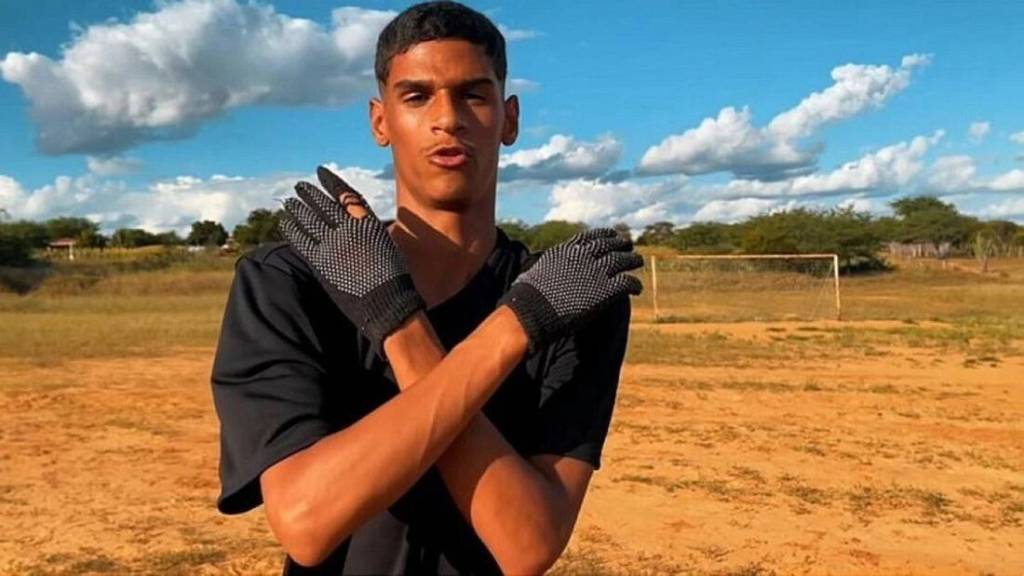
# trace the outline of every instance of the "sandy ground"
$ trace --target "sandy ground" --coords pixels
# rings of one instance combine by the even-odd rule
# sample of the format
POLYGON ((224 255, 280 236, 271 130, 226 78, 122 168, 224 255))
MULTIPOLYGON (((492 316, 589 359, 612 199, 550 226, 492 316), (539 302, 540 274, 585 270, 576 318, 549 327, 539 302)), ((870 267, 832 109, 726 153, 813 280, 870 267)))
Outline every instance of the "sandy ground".
MULTIPOLYGON (((954 354, 892 348, 857 361, 799 358, 747 368, 627 364, 602 469, 595 476, 570 547, 554 571, 563 574, 950 574, 1023 574, 1024 563, 1024 359, 1012 356, 992 365, 968 364, 954 354)), ((54 574, 129 573, 226 574, 278 574, 282 556, 259 511, 228 518, 215 512, 218 427, 208 387, 211 350, 180 350, 159 359, 76 360, 53 366, 0 359, 0 573, 54 574)), ((763 324, 731 326, 730 337, 768 337, 763 324)), ((674 330, 701 330, 701 326, 681 325, 674 330)))

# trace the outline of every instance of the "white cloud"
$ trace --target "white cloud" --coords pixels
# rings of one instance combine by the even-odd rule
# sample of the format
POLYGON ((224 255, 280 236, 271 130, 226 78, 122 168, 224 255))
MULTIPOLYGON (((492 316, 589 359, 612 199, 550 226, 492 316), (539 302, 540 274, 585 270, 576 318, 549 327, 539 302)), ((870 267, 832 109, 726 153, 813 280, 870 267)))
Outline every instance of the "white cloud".
POLYGON ((541 86, 540 83, 523 78, 510 78, 508 81, 507 92, 511 94, 533 93, 539 91, 541 86))
POLYGON ((786 140, 808 136, 822 125, 854 116, 868 108, 878 108, 894 95, 909 86, 912 69, 928 64, 929 58, 919 55, 911 55, 904 58, 899 68, 893 69, 885 65, 880 66, 848 64, 833 68, 831 75, 835 84, 820 92, 812 93, 792 109, 778 115, 769 123, 768 130, 786 140))
POLYGON ((738 109, 727 107, 721 110, 716 118, 706 118, 698 126, 678 135, 670 136, 657 145, 648 149, 640 161, 638 172, 645 174, 660 174, 680 172, 690 175, 703 174, 721 171, 730 171, 740 177, 755 177, 806 171, 813 162, 815 153, 807 150, 799 150, 790 142, 774 138, 752 125, 749 108, 738 109))
POLYGON ((1006 219, 1020 221, 1024 221, 1024 198, 1020 197, 1006 199, 1000 202, 986 205, 974 212, 976 215, 986 219, 1006 219))
POLYGON ((538 31, 529 29, 520 29, 510 28, 502 24, 498 24, 499 31, 501 32, 507 42, 514 42, 536 38, 542 34, 538 31))
POLYGON ((976 121, 969 124, 968 133, 969 139, 974 143, 981 143, 990 132, 991 130, 991 124, 987 121, 976 121))
POLYGON ((964 155, 938 157, 928 171, 923 188, 924 192, 952 194, 996 192, 1024 192, 1024 170, 1015 169, 987 178, 977 176, 976 162, 972 157, 964 155))
POLYGON ((1018 144, 1024 145, 1024 131, 1020 131, 1010 135, 1010 140, 1018 144))
POLYGON ((861 196, 853 196, 840 201, 836 206, 840 208, 848 208, 858 212, 880 212, 887 209, 887 204, 881 201, 877 198, 861 196))
POLYGON ((700 208, 691 218, 695 221, 737 222, 770 211, 779 206, 779 202, 773 199, 753 198, 742 198, 727 200, 712 200, 700 208))
MULTIPOLYGON (((207 179, 185 176, 155 182, 142 189, 131 189, 123 181, 105 179, 89 174, 76 178, 60 176, 52 183, 29 192, 11 178, 0 175, 0 207, 5 207, 12 217, 39 220, 60 216, 85 216, 99 223, 108 232, 119 227, 139 227, 155 232, 173 230, 185 233, 194 220, 212 220, 221 222, 230 230, 256 208, 278 208, 280 199, 292 195, 295 182, 301 178, 316 183, 314 174, 280 173, 253 177, 214 175, 207 179)), ((357 167, 340 168, 331 162, 328 166, 364 195, 377 214, 384 219, 394 217, 393 181, 377 178, 378 172, 357 167)))
POLYGON ((965 155, 939 157, 933 163, 928 172, 926 183, 928 191, 945 192, 956 192, 971 188, 976 185, 974 181, 977 171, 974 159, 965 155))
POLYGON ((887 146, 849 162, 832 171, 801 176, 787 180, 771 182, 742 179, 733 180, 717 189, 720 196, 733 198, 754 197, 826 196, 865 191, 890 191, 908 184, 922 169, 923 156, 945 135, 941 130, 929 137, 919 136, 909 141, 887 146))
POLYGON ((604 174, 617 163, 622 151, 622 144, 610 135, 606 135, 593 142, 579 141, 570 136, 556 134, 545 144, 537 148, 526 149, 503 155, 499 158, 500 179, 506 182, 516 180, 531 180, 551 182, 559 180, 575 178, 596 178, 604 174))
POLYGON ((101 176, 108 176, 134 173, 141 169, 143 163, 140 159, 121 156, 87 156, 87 165, 89 172, 101 176))
POLYGON ((986 186, 992 190, 1002 192, 1009 191, 1024 191, 1024 170, 1018 169, 1014 169, 992 179, 986 186))
POLYGON ((912 71, 930 62, 930 56, 914 54, 903 57, 900 67, 848 64, 832 69, 833 84, 824 90, 810 94, 796 106, 777 115, 763 129, 752 126, 750 109, 723 108, 716 118, 706 118, 697 127, 666 138, 659 144, 648 149, 641 159, 638 172, 645 174, 685 173, 691 175, 727 171, 741 178, 776 180, 812 171, 822 146, 801 147, 798 143, 824 125, 851 117, 871 108, 877 108, 909 85, 912 71))
MULTIPOLYGON (((545 218, 583 221, 593 225, 606 225, 622 221, 636 229, 657 221, 681 222, 708 220, 733 222, 767 212, 792 209, 801 206, 820 208, 837 205, 877 211, 884 209, 873 198, 891 195, 910 186, 924 173, 924 157, 945 136, 941 130, 929 136, 921 136, 881 148, 830 171, 805 175, 778 181, 735 179, 723 184, 695 184, 680 176, 657 182, 642 183, 635 180, 611 181, 580 179, 559 183, 552 190, 550 196, 551 208, 545 218), (820 198, 846 196, 842 201, 819 203, 820 198)), ((927 174, 934 176, 942 171, 952 173, 965 168, 959 158, 939 161, 927 174)))
POLYGON ((931 63, 933 56, 932 54, 912 54, 904 56, 901 60, 901 67, 906 68, 910 68, 922 66, 925 66, 931 63))
POLYGON ((25 191, 21 184, 11 177, 6 175, 0 174, 0 212, 0 216, 9 217, 16 217, 16 206, 19 206, 25 200, 25 191))
POLYGON ((556 184, 550 194, 551 208, 545 216, 546 221, 554 219, 585 222, 592 225, 610 225, 623 221, 636 230, 654 222, 677 219, 683 201, 681 192, 687 182, 683 176, 657 183, 644 184, 633 181, 609 182, 581 179, 556 184))
POLYGON ((148 140, 178 138, 193 134, 202 122, 238 107, 253 105, 340 105, 368 91, 373 85, 372 61, 377 33, 395 13, 351 7, 335 9, 330 30, 314 22, 277 13, 272 6, 226 0, 185 0, 173 3, 160 1, 155 12, 139 13, 128 22, 95 24, 80 32, 64 49, 58 61, 37 53, 9 52, 0 63, 0 75, 8 82, 19 85, 29 101, 41 151, 51 154, 76 153, 105 154, 121 151, 148 140))

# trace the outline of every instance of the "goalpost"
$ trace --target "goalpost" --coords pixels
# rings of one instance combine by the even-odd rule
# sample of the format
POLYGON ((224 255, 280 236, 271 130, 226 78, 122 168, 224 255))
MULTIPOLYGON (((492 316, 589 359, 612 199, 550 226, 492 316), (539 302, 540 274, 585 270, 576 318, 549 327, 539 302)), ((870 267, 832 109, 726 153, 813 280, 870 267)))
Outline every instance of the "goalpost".
POLYGON ((655 322, 670 320, 681 321, 730 321, 811 320, 825 318, 842 319, 838 254, 731 254, 727 255, 699 255, 647 256, 644 273, 650 288, 650 304, 655 322))

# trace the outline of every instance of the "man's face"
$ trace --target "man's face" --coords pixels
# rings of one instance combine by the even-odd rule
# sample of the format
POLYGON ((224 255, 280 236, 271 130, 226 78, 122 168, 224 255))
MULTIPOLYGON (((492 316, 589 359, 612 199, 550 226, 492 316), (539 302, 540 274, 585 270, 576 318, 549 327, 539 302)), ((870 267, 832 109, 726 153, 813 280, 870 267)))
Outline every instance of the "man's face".
POLYGON ((464 211, 476 202, 491 197, 496 185, 497 166, 500 144, 514 144, 518 128, 518 103, 515 95, 504 101, 501 86, 483 48, 463 40, 445 39, 419 43, 392 58, 388 77, 380 98, 371 100, 370 113, 372 130, 379 145, 392 147, 396 176, 400 186, 421 205, 445 210, 464 211))

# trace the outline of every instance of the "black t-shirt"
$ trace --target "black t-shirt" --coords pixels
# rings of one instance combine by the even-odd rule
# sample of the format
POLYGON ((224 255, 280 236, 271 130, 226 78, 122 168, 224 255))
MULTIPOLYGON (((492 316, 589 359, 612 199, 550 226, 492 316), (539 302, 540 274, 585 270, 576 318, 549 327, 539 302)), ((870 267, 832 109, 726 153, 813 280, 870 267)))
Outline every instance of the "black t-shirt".
MULTIPOLYGON (((221 494, 217 503, 220 512, 231 514, 246 512, 262 503, 259 475, 276 462, 353 423, 398 393, 392 371, 334 305, 303 259, 285 243, 263 246, 239 259, 226 310, 212 374, 213 397, 221 425, 221 494)), ((630 309, 628 299, 621 299, 584 330, 526 357, 486 403, 484 413, 520 455, 551 454, 573 457, 599 468, 601 451, 612 414, 620 368, 626 345, 630 309)), ((286 557, 284 574, 316 574, 499 573, 497 563, 455 505, 434 466, 405 495, 358 530, 317 568, 305 568, 286 557)), ((463 340, 495 309, 497 301, 518 274, 536 259, 522 244, 510 240, 499 230, 497 244, 482 269, 456 294, 426 313, 446 350, 463 340)))

